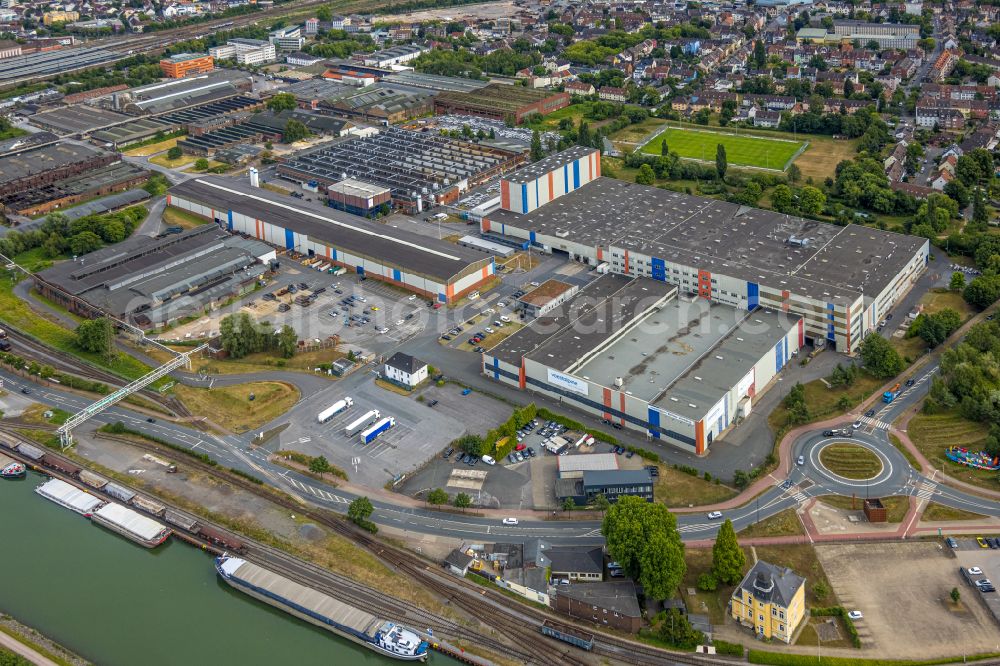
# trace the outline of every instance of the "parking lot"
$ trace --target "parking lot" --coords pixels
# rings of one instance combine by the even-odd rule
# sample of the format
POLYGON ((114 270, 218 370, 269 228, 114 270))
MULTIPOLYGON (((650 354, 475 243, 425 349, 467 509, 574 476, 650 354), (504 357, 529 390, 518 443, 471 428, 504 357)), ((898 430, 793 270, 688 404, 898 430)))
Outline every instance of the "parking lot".
POLYGON ((454 439, 467 432, 480 432, 494 427, 509 416, 509 407, 480 394, 462 396, 460 388, 448 385, 444 387, 428 386, 421 393, 423 401, 380 388, 370 381, 371 375, 365 370, 353 376, 350 383, 338 383, 315 395, 304 398, 287 417, 290 426, 280 435, 280 448, 326 457, 329 461, 347 471, 353 482, 379 487, 391 480, 419 469, 430 459, 434 459, 454 439), (396 424, 369 444, 362 444, 359 434, 347 436, 345 427, 372 410, 378 410, 380 417, 393 417, 396 424), (322 425, 316 420, 319 413, 345 396, 352 397, 354 405, 322 425))
MULTIPOLYGON (((835 593, 845 609, 862 611, 863 617, 855 623, 864 647, 877 647, 881 654, 904 659, 925 659, 995 651, 998 643, 997 624, 974 590, 964 581, 958 566, 974 566, 974 561, 963 562, 964 552, 979 555, 980 566, 989 566, 983 555, 995 553, 994 563, 1000 566, 1000 550, 988 550, 976 553, 971 549, 953 552, 939 539, 929 541, 858 544, 816 545, 816 552, 835 593), (950 591, 956 587, 961 591, 960 604, 956 606, 950 599, 950 591)), ((810 572, 799 572, 808 579, 810 572)))
POLYGON ((978 597, 990 612, 994 620, 1000 625, 1000 594, 996 590, 996 585, 1000 580, 1000 538, 988 535, 976 538, 961 537, 953 539, 954 552, 960 565, 967 573, 964 578, 965 588, 961 588, 963 597, 969 599, 969 603, 973 603, 973 599, 978 597), (988 581, 988 585, 978 586, 977 582, 988 581), (992 541, 992 547, 982 547, 990 541, 992 541))

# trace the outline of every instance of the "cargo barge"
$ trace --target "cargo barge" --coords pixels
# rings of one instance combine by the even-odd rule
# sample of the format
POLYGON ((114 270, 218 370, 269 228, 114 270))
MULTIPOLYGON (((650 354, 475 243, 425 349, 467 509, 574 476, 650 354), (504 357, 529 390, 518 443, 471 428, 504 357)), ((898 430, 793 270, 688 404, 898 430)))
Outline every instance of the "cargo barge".
POLYGON ((82 515, 90 517, 93 512, 105 504, 103 500, 57 478, 53 478, 35 488, 36 493, 45 498, 82 515))
POLYGON ((119 504, 111 502, 98 509, 90 515, 93 522, 119 534, 147 548, 153 548, 163 543, 171 533, 170 529, 159 523, 119 504))
POLYGON ((428 643, 422 640, 416 632, 353 607, 328 595, 309 588, 240 558, 224 555, 216 559, 215 566, 219 575, 227 584, 267 604, 281 609, 300 619, 323 628, 385 656, 408 661, 426 661, 428 654, 428 643))

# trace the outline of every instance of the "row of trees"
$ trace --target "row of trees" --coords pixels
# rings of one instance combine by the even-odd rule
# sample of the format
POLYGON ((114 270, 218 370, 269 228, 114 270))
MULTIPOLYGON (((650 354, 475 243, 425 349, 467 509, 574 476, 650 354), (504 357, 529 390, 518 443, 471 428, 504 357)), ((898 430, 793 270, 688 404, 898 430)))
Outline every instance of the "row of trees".
POLYGON ((233 358, 238 359, 252 353, 270 351, 277 351, 283 358, 290 358, 295 354, 298 340, 295 330, 287 324, 278 329, 266 321, 257 323, 245 312, 225 316, 220 323, 220 332, 222 348, 233 358))
POLYGON ((47 258, 56 258, 69 253, 80 256, 101 248, 105 245, 119 242, 130 236, 148 213, 144 206, 134 206, 113 213, 88 215, 71 221, 61 213, 51 213, 39 227, 28 231, 11 230, 0 241, 0 253, 12 257, 40 247, 47 258))
POLYGON ((945 308, 940 311, 932 314, 921 314, 917 316, 907 329, 906 338, 919 337, 927 343, 928 347, 932 349, 938 346, 960 327, 962 321, 961 314, 950 308, 945 308))
POLYGON ((1000 455, 1000 324, 996 321, 984 321, 972 327, 962 341, 953 348, 945 350, 941 356, 940 371, 933 381, 924 409, 931 413, 946 410, 957 409, 962 416, 970 420, 987 424, 990 429, 985 448, 990 455, 1000 455))

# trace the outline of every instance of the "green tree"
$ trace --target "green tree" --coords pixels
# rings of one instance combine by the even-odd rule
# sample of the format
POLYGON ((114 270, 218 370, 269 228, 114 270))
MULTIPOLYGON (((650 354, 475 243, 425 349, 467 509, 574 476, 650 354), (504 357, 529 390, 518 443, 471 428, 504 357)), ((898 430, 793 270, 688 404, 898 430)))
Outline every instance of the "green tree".
POLYGON ((961 597, 961 593, 957 587, 953 587, 950 593, 950 597, 954 604, 958 604, 961 597))
POLYGON ((772 193, 772 205, 775 211, 785 213, 789 213, 794 211, 794 202, 791 189, 787 185, 781 184, 776 186, 772 193))
POLYGON ((758 40, 754 42, 753 57, 757 69, 763 69, 767 62, 767 56, 765 46, 763 40, 758 40))
POLYGON ((220 323, 220 333, 222 348, 232 357, 236 359, 242 358, 249 354, 260 350, 259 333, 248 313, 238 313, 225 316, 220 323))
POLYGON ((801 169, 794 163, 790 165, 787 171, 787 175, 789 182, 793 183, 797 183, 801 178, 801 169))
POLYGON ((325 5, 318 8, 316 12, 316 17, 319 21, 328 22, 332 20, 332 11, 330 7, 325 5))
POLYGON ((536 161, 541 160, 544 155, 544 152, 542 146, 540 134, 538 130, 534 130, 532 134, 530 150, 530 155, 531 161, 536 161))
POLYGON ((570 497, 566 497, 562 503, 562 509, 567 512, 572 512, 576 508, 576 504, 574 500, 570 497))
POLYGON ((610 502, 603 493, 597 495, 594 499, 594 504, 595 508, 601 511, 603 516, 611 506, 610 502))
POLYGON ((374 508, 369 498, 363 496, 357 498, 350 503, 348 510, 348 516, 351 521, 357 524, 362 525, 366 523, 373 512, 374 508))
POLYGON ((1000 276, 992 275, 982 275, 973 279, 963 290, 963 298, 971 305, 979 309, 984 309, 995 302, 1000 298, 1000 276))
POLYGON ((826 203, 826 197, 820 189, 809 185, 804 185, 799 192, 799 208, 802 213, 816 215, 822 212, 826 203))
POLYGON ((96 234, 90 231, 83 231, 71 237, 69 244, 71 253, 78 256, 89 253, 101 248, 103 245, 101 238, 96 234))
POLYGON ((175 146, 170 148, 167 152, 167 160, 176 160, 180 159, 183 155, 183 150, 179 147, 175 146))
POLYGON ((277 93, 266 102, 267 108, 277 113, 278 112, 286 110, 293 110, 298 107, 295 96, 290 93, 277 93))
POLYGON ((115 332, 113 322, 105 317, 89 320, 80 323, 75 330, 75 344, 84 350, 108 357, 113 353, 115 332))
POLYGON ((898 375, 905 367, 905 362, 898 353, 887 340, 878 334, 873 333, 866 336, 860 347, 860 354, 865 368, 874 376, 881 379, 886 379, 898 375))
POLYGON ((726 173, 728 166, 726 151, 725 147, 722 143, 717 144, 716 159, 716 171, 720 180, 725 178, 726 173))
POLYGON ((472 505, 472 500, 471 496, 465 493, 461 492, 455 496, 453 504, 457 508, 463 509, 463 511, 468 508, 472 505))
POLYGON ((854 92, 854 84, 851 79, 847 78, 844 82, 844 86, 843 95, 845 99, 850 99, 854 92))
POLYGON ((310 132, 306 126, 301 122, 295 119, 291 119, 287 121, 283 134, 283 141, 286 143, 294 143, 310 136, 310 132))
POLYGON ((985 203, 984 196, 981 187, 976 187, 973 198, 973 205, 972 222, 979 226, 979 228, 984 230, 989 221, 989 213, 985 203))
POLYGON ((663 504, 649 503, 641 498, 633 496, 623 496, 607 511, 602 524, 602 529, 610 556, 621 564, 625 573, 642 584, 648 599, 664 599, 672 595, 683 578, 686 568, 684 557, 684 546, 677 531, 676 518, 663 504))
POLYGON ((671 608, 661 613, 658 617, 660 624, 656 635, 663 641, 674 647, 685 650, 691 650, 706 640, 702 632, 693 628, 688 619, 679 609, 671 608))
POLYGON ((427 501, 429 504, 437 506, 447 504, 449 500, 448 492, 440 488, 437 488, 430 491, 427 496, 427 501))
POLYGON ((642 164, 635 178, 635 183, 643 185, 653 185, 655 181, 655 173, 652 167, 648 164, 642 164))
POLYGON ((739 583, 743 576, 743 570, 746 564, 746 554, 739 545, 731 520, 727 518, 720 528, 713 546, 712 555, 712 572, 719 581, 731 585, 739 583))
POLYGON ((143 186, 143 189, 152 196, 160 196, 164 194, 170 185, 165 176, 161 173, 153 172, 143 186))
POLYGON ((295 331, 291 326, 286 324, 281 329, 276 336, 276 348, 283 358, 291 358, 295 353, 297 349, 298 337, 295 331))
POLYGON ((315 473, 322 475, 329 471, 330 471, 330 464, 326 458, 322 455, 312 459, 309 464, 309 470, 315 473))
POLYGON ((971 155, 963 155, 957 159, 955 172, 956 178, 963 184, 968 187, 974 186, 984 175, 979 161, 971 155))
POLYGON ((200 158, 195 161, 194 168, 199 171, 207 171, 210 165, 208 159, 204 158, 200 158))
POLYGON ((665 138, 661 140, 660 148, 661 150, 661 156, 669 156, 669 148, 665 138))

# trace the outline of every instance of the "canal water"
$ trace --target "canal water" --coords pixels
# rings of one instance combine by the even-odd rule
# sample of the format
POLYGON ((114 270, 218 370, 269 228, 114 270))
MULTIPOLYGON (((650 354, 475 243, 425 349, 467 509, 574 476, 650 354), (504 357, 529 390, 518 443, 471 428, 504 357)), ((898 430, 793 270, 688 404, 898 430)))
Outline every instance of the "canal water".
MULTIPOLYGON (((102 666, 171 666, 197 664, 220 666, 365 664, 370 666, 401 663, 381 656, 237 592, 217 578, 210 555, 173 538, 152 552, 91 523, 85 518, 38 496, 33 490, 44 478, 31 472, 25 480, 0 480, 0 505, 4 519, 0 539, 0 610, 32 627, 85 658, 102 666)), ((439 654, 432 654, 429 661, 443 666, 459 663, 439 654)))

